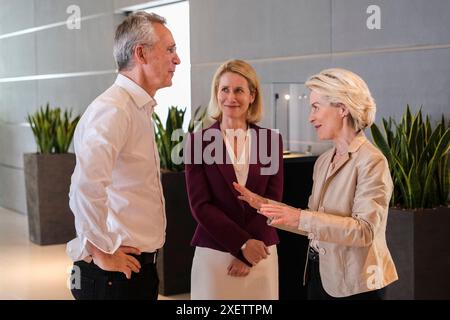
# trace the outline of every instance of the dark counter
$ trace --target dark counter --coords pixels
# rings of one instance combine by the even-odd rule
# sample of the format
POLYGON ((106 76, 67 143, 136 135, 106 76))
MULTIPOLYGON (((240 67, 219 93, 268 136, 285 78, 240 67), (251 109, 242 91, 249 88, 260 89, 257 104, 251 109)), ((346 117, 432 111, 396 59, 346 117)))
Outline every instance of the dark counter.
MULTIPOLYGON (((291 233, 286 231, 278 230, 278 234, 280 239, 280 243, 277 248, 279 261, 279 296, 280 300, 301 300, 306 299, 306 287, 303 287, 303 274, 308 244, 308 239, 304 236, 291 233)), ((284 156, 284 187, 283 202, 289 205, 300 208, 307 208, 308 201, 312 188, 312 175, 313 169, 317 156, 312 156, 297 154, 289 154, 284 156)))

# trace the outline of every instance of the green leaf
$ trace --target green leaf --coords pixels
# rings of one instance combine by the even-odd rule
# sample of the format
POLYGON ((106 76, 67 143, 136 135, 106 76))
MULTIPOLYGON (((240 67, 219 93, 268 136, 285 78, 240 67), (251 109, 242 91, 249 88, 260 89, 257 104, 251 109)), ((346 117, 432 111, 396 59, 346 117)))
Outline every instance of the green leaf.
POLYGON ((371 129, 374 143, 382 152, 388 161, 394 184, 394 191, 392 197, 392 204, 407 208, 431 207, 439 205, 447 205, 450 186, 450 177, 448 165, 450 149, 450 127, 448 129, 443 115, 433 131, 429 116, 423 117, 421 106, 416 114, 412 114, 408 104, 398 126, 392 118, 382 120, 386 138, 381 133, 377 126, 373 125, 371 129))
POLYGON ((72 112, 67 110, 63 114, 60 108, 51 108, 48 102, 45 107, 41 106, 34 114, 29 114, 26 118, 32 130, 38 148, 38 152, 43 154, 54 153, 65 153, 67 152, 72 140, 75 128, 81 116, 78 116, 71 120, 71 116, 72 112))

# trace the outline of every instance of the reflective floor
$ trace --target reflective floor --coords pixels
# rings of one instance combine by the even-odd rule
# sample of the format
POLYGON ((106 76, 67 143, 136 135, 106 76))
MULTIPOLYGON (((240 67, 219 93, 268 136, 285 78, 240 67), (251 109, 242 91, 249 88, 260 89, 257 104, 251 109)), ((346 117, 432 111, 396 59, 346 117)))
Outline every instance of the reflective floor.
MULTIPOLYGON (((32 243, 28 240, 27 216, 1 208, 0 209, 0 299, 6 299, 45 300, 49 299, 56 300, 74 299, 67 287, 66 283, 70 270, 72 264, 65 252, 65 245, 38 246, 32 243)), ((158 296, 162 300, 185 300, 189 299, 189 294, 183 294, 171 296, 158 296)))

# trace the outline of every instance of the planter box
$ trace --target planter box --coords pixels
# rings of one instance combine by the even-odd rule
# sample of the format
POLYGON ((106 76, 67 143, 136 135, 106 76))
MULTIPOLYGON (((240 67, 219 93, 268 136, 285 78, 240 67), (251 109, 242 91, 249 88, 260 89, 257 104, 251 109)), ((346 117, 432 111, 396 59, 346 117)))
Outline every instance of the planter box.
POLYGON ((450 208, 446 207, 441 208, 409 211, 400 210, 391 208, 389 212, 387 228, 387 242, 399 275, 399 280, 387 287, 386 299, 450 299, 450 208))
POLYGON ((162 172, 161 177, 165 200, 165 205, 167 222, 165 243, 159 254, 157 262, 157 267, 160 280, 159 290, 160 294, 167 295, 177 294, 190 292, 190 279, 194 248, 190 244, 192 238, 196 227, 196 223, 192 216, 189 205, 186 188, 184 172, 162 172))
POLYGON ((29 233, 30 240, 34 243, 41 245, 62 244, 67 242, 75 237, 74 217, 69 207, 69 195, 70 179, 75 167, 75 154, 51 154, 47 155, 34 153, 32 154, 24 154, 24 168, 26 192, 29 233))

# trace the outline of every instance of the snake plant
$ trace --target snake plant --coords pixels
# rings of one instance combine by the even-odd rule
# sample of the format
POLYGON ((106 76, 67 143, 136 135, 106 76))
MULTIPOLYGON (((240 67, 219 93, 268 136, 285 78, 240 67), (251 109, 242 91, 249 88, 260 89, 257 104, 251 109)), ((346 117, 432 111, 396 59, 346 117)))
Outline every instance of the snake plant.
POLYGON ((77 116, 72 119, 72 112, 69 110, 65 110, 63 114, 60 108, 50 108, 49 103, 47 103, 46 107, 41 107, 33 114, 27 116, 28 123, 29 123, 38 147, 38 152, 43 154, 58 153, 67 153, 72 140, 75 128, 81 116, 77 116))
MULTIPOLYGON (((182 150, 183 144, 180 143, 185 135, 185 133, 182 128, 186 109, 180 109, 176 106, 171 106, 169 109, 168 116, 166 122, 166 126, 164 127, 158 115, 154 112, 152 115, 156 130, 155 131, 155 138, 160 158, 160 165, 161 169, 178 172, 184 170, 184 163, 175 163, 172 158, 172 154, 174 153, 182 157, 182 150), (178 134, 174 133, 177 130, 181 130, 178 134)), ((195 112, 189 123, 188 132, 192 132, 201 129, 202 125, 207 113, 207 109, 203 107, 198 107, 195 112)))
POLYGON ((421 108, 415 115, 411 114, 409 105, 407 105, 406 111, 398 124, 391 118, 383 120, 384 136, 375 124, 370 128, 374 142, 387 158, 394 183, 394 190, 391 202, 392 206, 407 208, 431 208, 441 205, 447 205, 448 199, 450 179, 448 163, 450 147, 450 125, 447 125, 444 115, 433 131, 428 115, 424 122, 421 108))
POLYGON ((180 141, 182 137, 172 140, 172 135, 175 130, 182 130, 183 121, 186 108, 184 110, 179 108, 175 106, 171 106, 169 109, 168 116, 166 122, 166 126, 164 127, 158 115, 155 113, 151 114, 156 128, 155 133, 155 137, 159 154, 160 160, 160 165, 161 169, 178 172, 184 170, 184 164, 175 164, 172 160, 171 154, 174 147, 179 146, 180 141))

